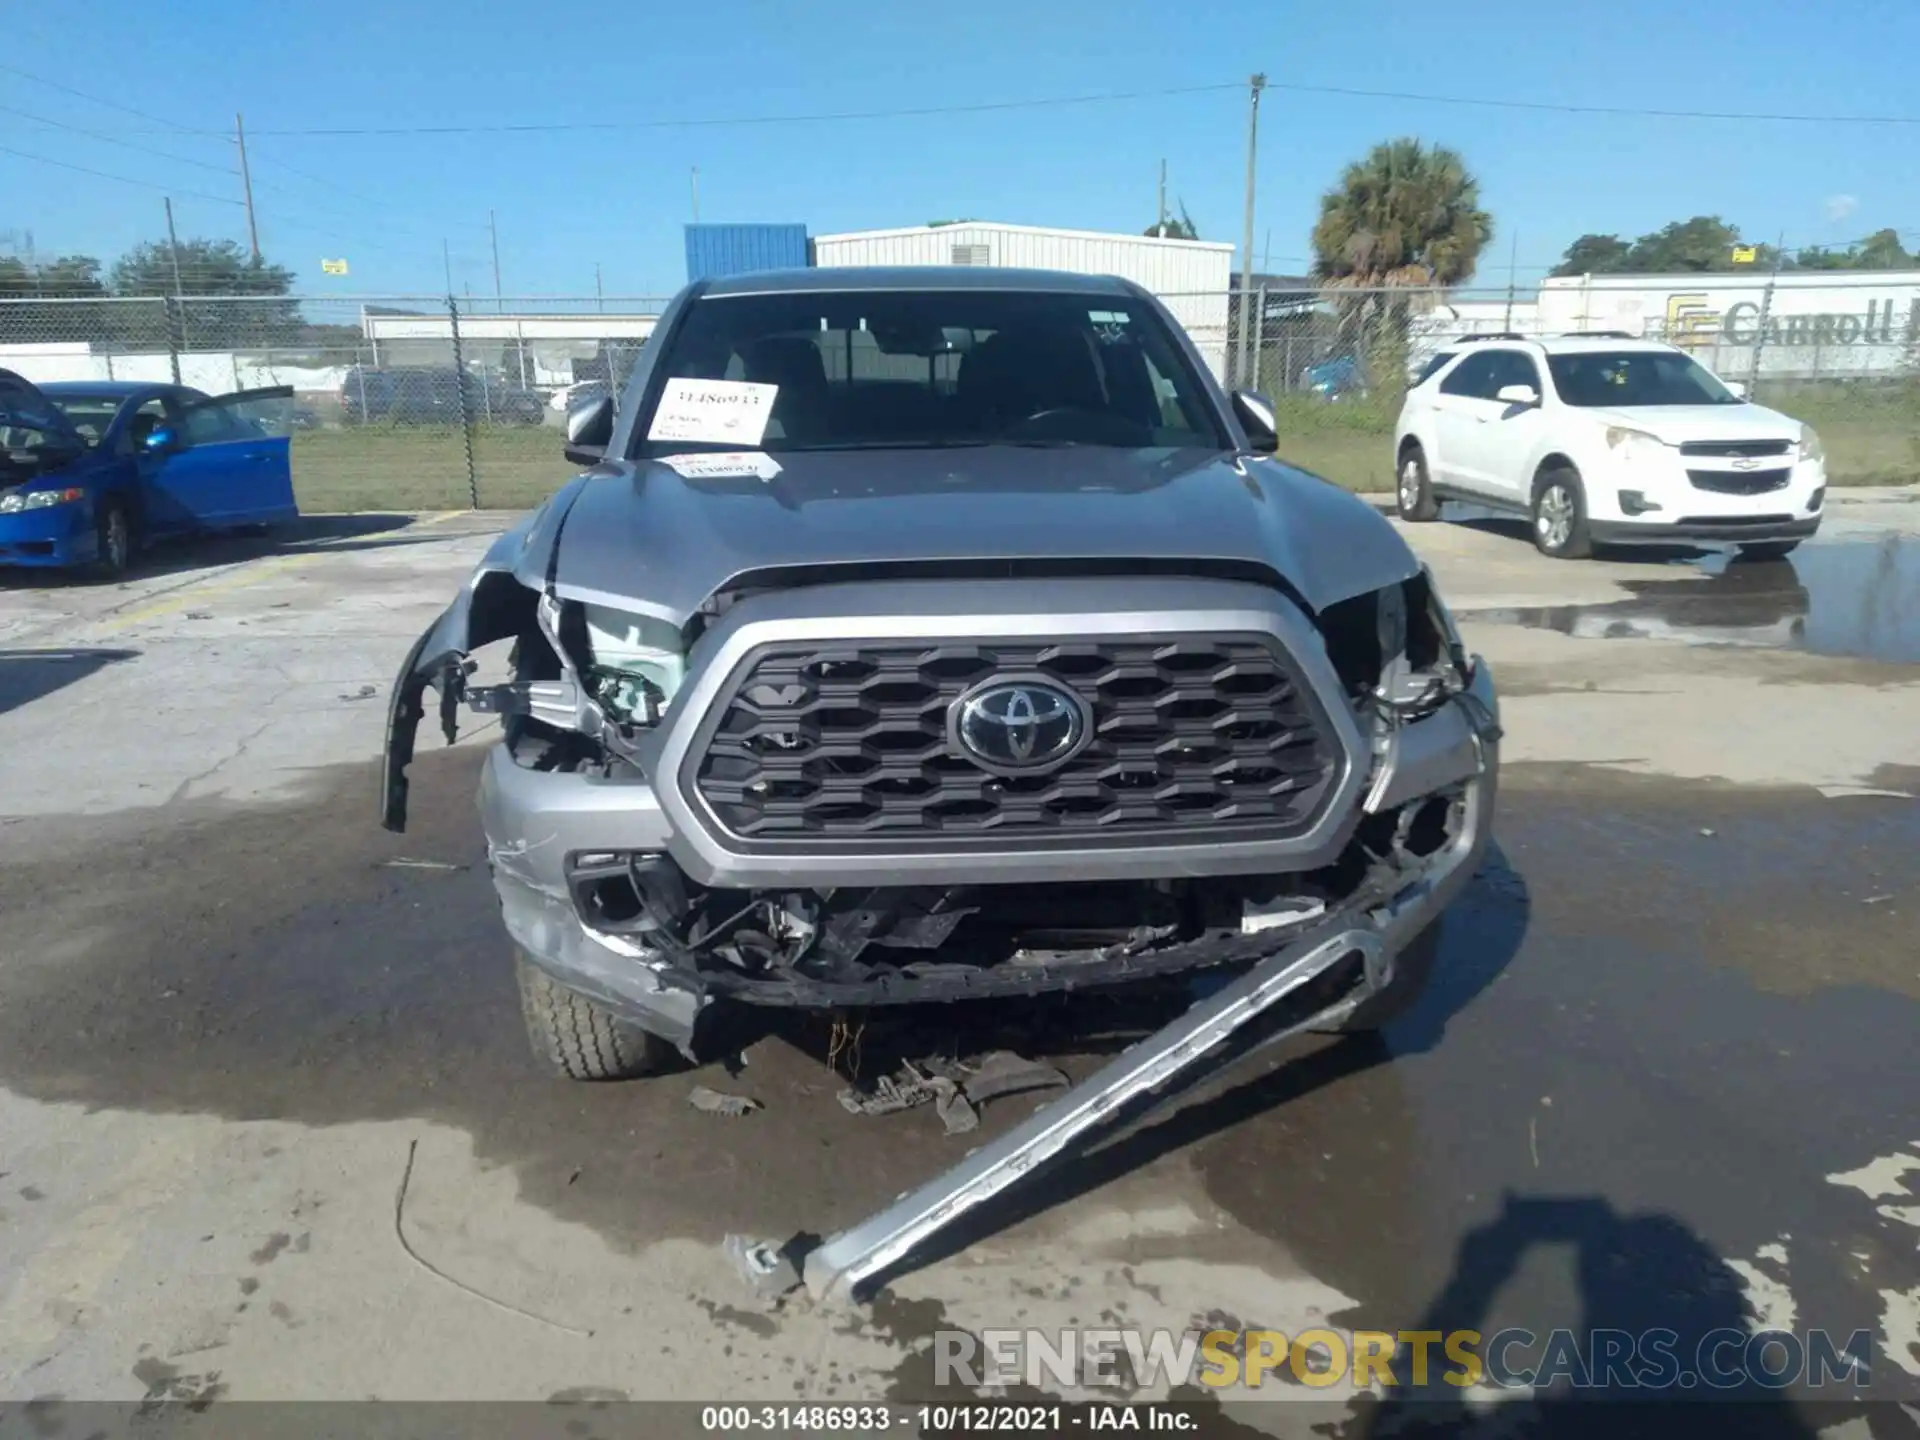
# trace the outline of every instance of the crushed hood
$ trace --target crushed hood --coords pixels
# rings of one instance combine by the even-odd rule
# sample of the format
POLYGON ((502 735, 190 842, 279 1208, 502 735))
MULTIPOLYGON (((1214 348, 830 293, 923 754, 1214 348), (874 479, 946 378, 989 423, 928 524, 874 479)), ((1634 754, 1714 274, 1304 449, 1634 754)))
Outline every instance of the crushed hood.
POLYGON ((759 473, 683 475, 667 461, 607 465, 571 487, 554 554, 529 534, 514 569, 523 583, 539 585, 549 574, 561 597, 618 605, 684 624, 712 594, 749 573, 775 583, 780 570, 841 565, 956 562, 980 564, 1078 559, 1239 564, 1274 571, 1316 609, 1417 574, 1418 560, 1390 524, 1366 502, 1332 484, 1274 460, 1238 458, 1215 451, 991 447, 802 452, 753 457, 759 473))

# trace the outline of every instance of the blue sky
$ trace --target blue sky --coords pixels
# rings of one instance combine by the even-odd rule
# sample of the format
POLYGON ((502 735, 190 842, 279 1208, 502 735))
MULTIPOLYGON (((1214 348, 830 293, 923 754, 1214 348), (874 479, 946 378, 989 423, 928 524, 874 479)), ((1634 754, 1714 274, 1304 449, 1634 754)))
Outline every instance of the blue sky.
MULTIPOLYGON (((1521 0, 1312 5, 1236 0, 1183 8, 1157 0, 986 0, 942 6, 788 0, 546 7, 487 0, 335 0, 277 6, 214 0, 173 7, 95 0, 80 36, 50 8, 10 14, 6 65, 159 117, 176 131, 0 70, 0 146, 169 188, 182 235, 246 238, 240 209, 185 193, 238 197, 228 138, 236 110, 248 120, 263 250, 298 273, 303 293, 436 293, 445 289, 441 239, 451 246, 455 289, 492 296, 487 214, 494 209, 508 295, 592 294, 598 262, 607 295, 660 295, 683 281, 690 170, 697 165, 703 221, 804 221, 814 233, 915 224, 951 216, 1134 231, 1151 222, 1159 160, 1207 239, 1240 239, 1246 108, 1244 90, 1028 110, 854 121, 524 134, 329 136, 282 133, 323 128, 675 120, 927 107, 1240 82, 1258 68, 1273 82, 1584 105, 1773 113, 1919 115, 1920 5, 1911 0, 1750 0, 1733 7, 1636 0, 1589 6, 1521 0), (322 276, 321 257, 347 256, 350 278, 322 276)), ((1481 265, 1481 284, 1502 285, 1514 236, 1524 283, 1584 231, 1635 233, 1697 213, 1722 213, 1755 239, 1837 243, 1885 226, 1920 232, 1920 126, 1827 125, 1562 114, 1272 90, 1262 104, 1255 247, 1277 272, 1301 268, 1319 195, 1371 143, 1405 133, 1456 147, 1479 178, 1498 233, 1481 265)), ((164 232, 161 193, 0 154, 0 230, 31 229, 38 252, 114 253, 164 232)))

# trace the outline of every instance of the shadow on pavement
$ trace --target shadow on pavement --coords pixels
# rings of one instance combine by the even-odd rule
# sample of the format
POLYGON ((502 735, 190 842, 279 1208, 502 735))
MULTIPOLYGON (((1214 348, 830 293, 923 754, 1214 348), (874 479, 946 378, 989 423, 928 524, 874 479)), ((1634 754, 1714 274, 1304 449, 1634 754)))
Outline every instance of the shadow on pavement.
POLYGON ((1489 1404, 1468 1404, 1460 1397, 1464 1366, 1446 1357, 1442 1340, 1431 1343, 1425 1377, 1416 1376, 1408 1346, 1400 1347, 1385 1400, 1368 1404, 1344 1434, 1369 1437, 1471 1433, 1476 1428, 1551 1437, 1573 1436, 1738 1434, 1762 1439, 1815 1436, 1816 1430, 1780 1392, 1752 1373, 1781 1360, 1756 1361, 1741 1279, 1704 1241, 1676 1217, 1659 1213, 1623 1214, 1602 1197, 1517 1197, 1509 1193, 1496 1219, 1462 1237, 1451 1278, 1411 1330, 1445 1335, 1472 1330, 1487 1380, 1498 1387, 1537 1386, 1489 1404), (1572 1250, 1582 1310, 1578 1325, 1541 1334, 1517 1328, 1488 1332, 1496 1298, 1537 1250, 1572 1250))
POLYGON ((39 649, 0 650, 0 714, 20 708, 81 680, 109 665, 136 658, 140 652, 127 649, 89 648, 49 648, 39 649))

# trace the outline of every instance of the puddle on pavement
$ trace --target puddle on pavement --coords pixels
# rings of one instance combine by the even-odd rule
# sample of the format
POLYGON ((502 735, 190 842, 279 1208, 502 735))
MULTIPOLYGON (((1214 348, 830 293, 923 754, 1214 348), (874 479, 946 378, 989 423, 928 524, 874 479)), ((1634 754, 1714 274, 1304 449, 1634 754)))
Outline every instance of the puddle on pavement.
POLYGON ((1621 580, 1628 598, 1602 603, 1462 611, 1475 619, 1553 630, 1579 638, 1647 638, 1696 644, 1779 648, 1900 663, 1920 663, 1920 538, 1891 533, 1874 540, 1845 540, 1803 546, 1785 561, 1733 561, 1724 553, 1651 568, 1650 577, 1621 580))

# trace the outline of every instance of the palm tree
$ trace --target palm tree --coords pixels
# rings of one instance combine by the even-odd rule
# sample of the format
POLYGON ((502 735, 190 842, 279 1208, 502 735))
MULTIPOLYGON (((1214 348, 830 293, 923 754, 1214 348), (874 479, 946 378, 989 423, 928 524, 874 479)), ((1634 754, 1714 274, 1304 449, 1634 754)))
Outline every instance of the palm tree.
POLYGON ((1316 277, 1329 286, 1364 288, 1453 285, 1472 277, 1479 255, 1494 233, 1491 217, 1478 206, 1478 186, 1457 153, 1444 147, 1425 148, 1417 139, 1403 138, 1375 146, 1365 158, 1346 167, 1337 186, 1323 195, 1319 219, 1312 232, 1316 277))

